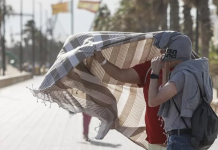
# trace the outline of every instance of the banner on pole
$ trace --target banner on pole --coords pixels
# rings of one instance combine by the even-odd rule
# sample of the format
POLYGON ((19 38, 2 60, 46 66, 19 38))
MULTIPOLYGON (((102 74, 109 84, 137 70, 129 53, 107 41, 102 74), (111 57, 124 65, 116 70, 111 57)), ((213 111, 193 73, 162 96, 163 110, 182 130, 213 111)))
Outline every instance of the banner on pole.
POLYGON ((84 9, 89 11, 95 13, 99 10, 100 2, 101 1, 91 1, 79 0, 78 4, 78 8, 80 9, 84 9))
POLYGON ((52 6, 52 14, 54 15, 60 13, 65 13, 70 12, 71 8, 71 2, 62 2, 64 3, 60 3, 54 4, 52 6))

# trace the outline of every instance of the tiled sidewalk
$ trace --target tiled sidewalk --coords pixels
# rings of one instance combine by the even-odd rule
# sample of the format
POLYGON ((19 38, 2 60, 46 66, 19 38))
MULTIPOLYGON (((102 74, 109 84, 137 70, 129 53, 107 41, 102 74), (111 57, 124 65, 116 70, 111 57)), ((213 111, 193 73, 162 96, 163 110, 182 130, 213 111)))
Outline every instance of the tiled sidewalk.
POLYGON ((30 91, 25 86, 32 87, 32 83, 35 86, 43 79, 41 77, 37 77, 31 80, 1 89, 0 90, 0 150, 111 150, 115 149, 122 150, 143 150, 139 147, 119 133, 117 131, 111 130, 106 137, 102 140, 93 140, 93 138, 96 134, 95 127, 99 127, 99 122, 96 118, 92 118, 90 126, 90 132, 91 142, 87 142, 83 140, 82 135, 82 115, 78 114, 73 116, 69 115, 66 111, 60 108, 56 104, 52 104, 50 109, 50 103, 46 106, 42 102, 37 103, 37 99, 33 97, 30 91))
MULTIPOLYGON (((98 126, 99 122, 97 119, 93 118, 92 119, 90 127, 90 132, 91 142, 87 142, 82 139, 82 115, 78 114, 73 116, 69 115, 66 111, 60 108, 56 104, 52 104, 50 109, 50 103, 46 106, 40 102, 38 104, 36 98, 33 97, 31 93, 26 87, 32 87, 32 83, 36 88, 42 79, 42 77, 34 77, 34 79, 21 83, 1 89, 0 90, 0 150, 115 150, 113 149, 122 150, 141 150, 143 149, 136 145, 119 133, 113 130, 111 130, 105 138, 101 141, 93 140, 91 139, 97 134, 94 128, 98 126)), ((218 139, 215 143, 210 150, 217 150, 218 144, 218 139)))

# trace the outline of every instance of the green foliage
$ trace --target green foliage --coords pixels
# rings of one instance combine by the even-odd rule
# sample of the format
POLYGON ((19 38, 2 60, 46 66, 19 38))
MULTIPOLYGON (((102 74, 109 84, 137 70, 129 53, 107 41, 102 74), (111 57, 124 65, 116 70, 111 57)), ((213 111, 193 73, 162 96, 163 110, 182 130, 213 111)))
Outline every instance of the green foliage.
POLYGON ((210 45, 209 55, 210 65, 210 69, 211 75, 218 75, 218 47, 215 46, 211 40, 210 45))
MULTIPOLYGON (((120 0, 120 6, 114 15, 110 15, 110 11, 108 9, 105 5, 100 8, 98 16, 95 21, 94 30, 106 31, 107 30, 112 31, 135 32, 151 32, 161 30, 173 30, 182 32, 190 37, 192 41, 195 41, 194 36, 194 30, 195 32, 193 18, 191 14, 191 9, 194 7, 198 8, 199 12, 199 41, 201 45, 200 52, 204 57, 209 57, 209 43, 213 34, 212 26, 210 18, 209 0, 203 0, 199 1, 193 0, 183 0, 184 4, 183 8, 183 19, 182 24, 179 23, 181 20, 179 13, 179 0, 120 0), (170 23, 167 27, 167 10, 169 6, 170 11, 169 20, 170 23)), ((213 0, 215 4, 218 4, 218 0, 213 0)))
MULTIPOLYGON (((28 62, 26 63, 31 63, 32 61, 32 34, 34 30, 35 43, 34 41, 35 49, 35 59, 36 63, 41 64, 39 63, 44 64, 50 62, 51 65, 54 61, 55 61, 58 54, 62 48, 63 44, 62 42, 57 41, 53 39, 49 39, 47 35, 48 34, 42 33, 37 27, 36 29, 35 22, 32 20, 30 20, 25 23, 25 24, 23 32, 23 63, 28 62), (40 51, 40 37, 42 34, 42 51, 40 51)), ((14 43, 14 46, 10 48, 7 49, 8 52, 13 53, 19 60, 20 48, 20 42, 16 42, 18 43, 14 43)))
POLYGON ((95 18, 94 25, 95 23, 94 30, 97 31, 104 31, 109 30, 111 24, 111 20, 110 11, 107 6, 108 5, 102 5, 104 6, 100 7, 98 14, 98 16, 99 17, 95 18))
POLYGON ((113 16, 110 15, 110 11, 108 9, 105 5, 100 8, 98 17, 95 19, 95 23, 94 30, 101 30, 103 31, 108 30, 113 31, 134 32, 146 32, 157 31, 163 29, 165 30, 167 27, 166 15, 167 5, 166 0, 156 0, 152 1, 146 0, 131 0, 127 1, 125 0, 121 0, 119 9, 117 10, 113 16))
MULTIPOLYGON (((218 7, 218 0, 213 0, 213 4, 217 7, 218 7)), ((218 8, 216 12, 218 15, 218 8)))
POLYGON ((209 59, 214 61, 215 63, 216 61, 218 66, 218 47, 215 46, 211 40, 210 46, 209 59))
MULTIPOLYGON (((6 5, 5 8, 5 13, 6 17, 7 17, 11 16, 14 12, 12 6, 8 5, 6 5)), ((4 10, 3 5, 4 1, 7 1, 5 0, 0 0, 0 26, 2 24, 4 13, 3 15, 4 10)))

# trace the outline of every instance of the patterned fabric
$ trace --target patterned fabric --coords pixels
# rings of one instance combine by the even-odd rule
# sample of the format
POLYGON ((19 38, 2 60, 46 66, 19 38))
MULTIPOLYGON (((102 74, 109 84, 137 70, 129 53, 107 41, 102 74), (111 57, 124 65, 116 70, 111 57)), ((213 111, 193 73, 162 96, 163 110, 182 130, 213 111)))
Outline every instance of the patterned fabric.
POLYGON ((32 90, 34 96, 43 100, 56 103, 61 107, 69 111, 76 113, 84 112, 91 116, 97 117, 101 122, 96 138, 97 139, 103 139, 110 129, 115 129, 140 146, 146 149, 148 148, 148 144, 146 140, 146 136, 144 119, 145 111, 145 101, 144 101, 142 88, 139 88, 135 85, 118 81, 110 77, 93 58, 94 51, 101 51, 107 60, 119 67, 124 69, 132 67, 140 63, 150 60, 154 57, 160 55, 159 50, 152 45, 153 41, 153 35, 157 33, 141 33, 107 32, 91 32, 89 33, 81 33, 70 36, 66 41, 58 56, 56 61, 47 73, 39 88, 32 90))

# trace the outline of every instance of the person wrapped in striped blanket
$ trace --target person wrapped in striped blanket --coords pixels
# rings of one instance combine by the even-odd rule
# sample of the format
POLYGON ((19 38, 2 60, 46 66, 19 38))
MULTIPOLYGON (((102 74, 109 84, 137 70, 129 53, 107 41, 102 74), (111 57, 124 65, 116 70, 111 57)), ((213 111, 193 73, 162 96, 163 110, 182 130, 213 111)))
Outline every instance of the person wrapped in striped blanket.
POLYGON ((165 149, 166 136, 165 136, 161 119, 157 117, 158 107, 152 108, 147 105, 147 100, 149 83, 150 67, 150 61, 155 57, 160 56, 163 51, 153 45, 154 37, 159 32, 145 33, 113 32, 97 32, 79 33, 71 36, 67 39, 56 60, 45 76, 40 86, 36 89, 31 90, 34 96, 43 100, 56 103, 62 108, 73 113, 85 113, 93 117, 97 117, 101 122, 98 132, 95 139, 103 139, 107 134, 110 129, 114 129, 122 134, 138 145, 146 149, 165 149))

